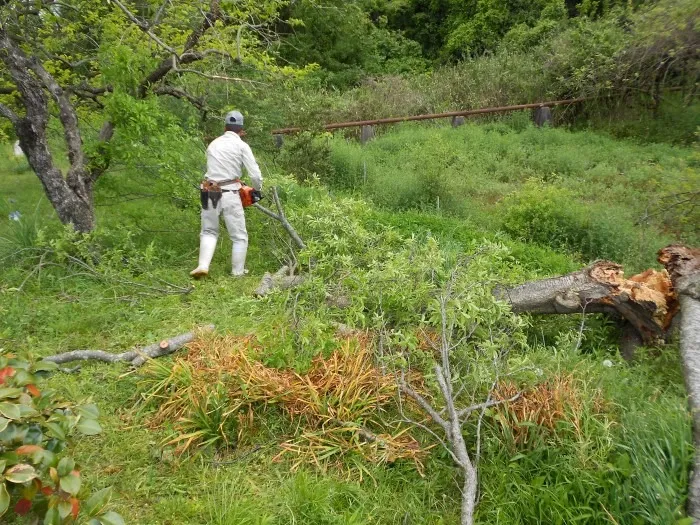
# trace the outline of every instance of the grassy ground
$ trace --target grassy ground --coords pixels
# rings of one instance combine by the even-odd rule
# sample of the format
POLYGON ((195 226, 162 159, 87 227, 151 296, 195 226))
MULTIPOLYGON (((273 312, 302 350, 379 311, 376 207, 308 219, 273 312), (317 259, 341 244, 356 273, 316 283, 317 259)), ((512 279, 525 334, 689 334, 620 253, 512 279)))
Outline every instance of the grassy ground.
MULTIPOLYGON (((383 137, 364 148, 335 139, 325 160, 331 193, 358 192, 380 204, 361 220, 368 231, 392 230, 405 237, 433 234, 446 252, 456 253, 486 238, 506 244, 518 278, 553 275, 575 269, 590 258, 613 256, 639 270, 663 243, 676 239, 697 242, 697 231, 673 210, 634 223, 663 196, 697 186, 697 151, 663 145, 636 145, 588 132, 574 133, 495 124, 454 130, 408 127, 383 137), (581 238, 572 236, 581 227, 588 233, 584 252, 581 238)), ((145 192, 141 173, 117 172, 100 181, 97 188, 99 243, 104 279, 57 267, 37 268, 16 251, 64 238, 37 180, 24 163, 11 158, 7 147, 0 162, 0 232, 4 270, 0 282, 0 346, 36 357, 81 347, 120 351, 215 322, 218 333, 268 333, 266 353, 292 352, 291 361, 320 352, 316 338, 288 349, 273 338, 291 322, 281 312, 287 298, 256 301, 250 297, 263 272, 277 269, 282 248, 272 225, 257 212, 249 214, 251 276, 238 280, 228 277, 230 243, 222 239, 210 279, 196 283, 193 293, 143 296, 118 280, 124 277, 154 286, 156 278, 185 287, 197 255, 198 210, 166 197, 132 199, 145 192), (16 209, 23 215, 19 222, 7 219, 16 209)), ((672 523, 682 518, 690 450, 689 424, 676 349, 646 350, 634 366, 623 365, 616 351, 614 328, 600 318, 588 321, 582 352, 572 350, 580 319, 535 319, 526 331, 531 350, 517 358, 548 378, 571 376, 571 391, 581 403, 578 412, 549 432, 506 425, 494 418, 485 425, 479 523, 672 523)), ((54 375, 50 384, 72 398, 92 397, 102 410, 105 434, 79 441, 76 454, 90 488, 116 487, 115 507, 131 524, 457 523, 459 504, 458 476, 440 449, 431 452, 422 475, 409 463, 366 467, 370 475, 360 482, 356 472, 330 466, 293 469, 290 459, 272 461, 279 452, 276 419, 268 420, 269 428, 226 455, 177 456, 163 443, 170 429, 149 427, 148 414, 137 408, 138 375, 121 366, 86 364, 79 375, 54 375)), ((325 187, 283 183, 290 213, 307 241, 324 232, 319 210, 334 205, 325 187)), ((272 174, 306 158, 293 150, 267 159, 272 174)), ((337 252, 354 247, 351 230, 334 233, 337 252)), ((167 193, 168 187, 152 186, 147 193, 167 193)), ((56 250, 72 250, 54 242, 56 250)))

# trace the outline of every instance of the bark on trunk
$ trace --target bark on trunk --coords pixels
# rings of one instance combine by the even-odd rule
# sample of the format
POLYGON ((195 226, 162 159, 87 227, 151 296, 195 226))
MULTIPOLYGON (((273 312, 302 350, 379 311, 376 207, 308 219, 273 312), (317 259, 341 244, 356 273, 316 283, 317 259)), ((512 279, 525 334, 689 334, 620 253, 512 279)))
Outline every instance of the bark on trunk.
POLYGON ((695 452, 689 487, 687 510, 696 523, 700 522, 700 250, 695 250, 675 244, 659 251, 659 260, 667 269, 673 282, 680 306, 680 348, 689 405, 691 411, 695 452))
POLYGON ((0 58, 14 82, 25 109, 25 116, 21 117, 5 106, 2 114, 11 121, 29 164, 39 178, 62 223, 72 223, 78 231, 91 231, 94 227, 94 211, 92 191, 92 179, 87 171, 77 117, 73 107, 62 89, 36 58, 27 56, 4 28, 0 28, 0 58), (55 163, 48 145, 47 128, 50 116, 47 91, 58 106, 71 165, 65 178, 55 163))
POLYGON ((92 186, 92 182, 84 183, 79 193, 70 188, 60 169, 54 166, 51 154, 43 140, 37 140, 33 137, 17 132, 21 146, 26 153, 28 163, 40 180, 47 196, 62 223, 67 224, 72 224, 78 232, 91 232, 95 226, 95 215, 92 186))

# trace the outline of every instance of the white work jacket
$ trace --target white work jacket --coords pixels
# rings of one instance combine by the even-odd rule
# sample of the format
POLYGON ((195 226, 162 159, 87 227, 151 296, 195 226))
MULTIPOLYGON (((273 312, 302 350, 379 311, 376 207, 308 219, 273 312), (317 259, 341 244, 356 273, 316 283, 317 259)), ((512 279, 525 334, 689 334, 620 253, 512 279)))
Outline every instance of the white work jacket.
MULTIPOLYGON (((221 182, 240 179, 242 172, 242 167, 245 167, 251 180, 251 185, 258 190, 262 190, 262 175, 249 145, 242 140, 239 135, 231 131, 226 131, 223 135, 212 141, 207 149, 207 168, 206 179, 217 182, 221 182)), ((240 182, 224 185, 224 189, 240 189, 240 182)))

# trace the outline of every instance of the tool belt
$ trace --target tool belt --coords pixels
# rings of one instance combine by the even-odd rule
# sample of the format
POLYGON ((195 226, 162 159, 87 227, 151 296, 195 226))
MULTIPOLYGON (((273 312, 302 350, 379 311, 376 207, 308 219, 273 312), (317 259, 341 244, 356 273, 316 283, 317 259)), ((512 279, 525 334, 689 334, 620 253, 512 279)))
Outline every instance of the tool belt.
POLYGON ((216 182, 208 180, 203 181, 200 185, 200 190, 201 204, 203 209, 209 209, 209 203, 211 200, 212 208, 215 209, 222 197, 223 192, 238 192, 241 199, 242 206, 245 208, 259 201, 263 198, 260 192, 252 188, 241 183, 241 190, 225 189, 221 187, 237 182, 241 181, 236 179, 220 182, 216 182))
POLYGON ((222 189, 222 186, 228 185, 240 181, 237 179, 235 180, 229 180, 218 183, 210 180, 204 180, 200 185, 200 191, 201 205, 203 209, 209 209, 209 203, 211 200, 212 208, 215 210, 224 192, 238 192, 238 190, 232 190, 222 189))

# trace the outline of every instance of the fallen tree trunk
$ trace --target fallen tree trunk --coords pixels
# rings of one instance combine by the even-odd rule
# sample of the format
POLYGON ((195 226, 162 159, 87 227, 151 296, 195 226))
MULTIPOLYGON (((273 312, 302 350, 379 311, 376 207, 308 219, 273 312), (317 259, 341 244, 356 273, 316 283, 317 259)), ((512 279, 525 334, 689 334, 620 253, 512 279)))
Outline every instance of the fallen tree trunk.
POLYGON ((621 265, 605 261, 597 262, 583 270, 559 277, 526 283, 515 288, 499 288, 494 291, 496 296, 510 302, 514 312, 525 312, 539 314, 557 314, 602 312, 620 317, 630 324, 623 331, 624 354, 628 354, 636 341, 653 344, 668 336, 674 316, 679 312, 680 350, 693 427, 693 440, 696 451, 689 485, 687 511, 696 523, 700 523, 700 250, 680 245, 672 245, 660 250, 658 260, 666 269, 662 271, 649 270, 625 280, 621 265), (634 333, 627 328, 634 327, 634 333))
POLYGON ((693 518, 696 523, 700 522, 700 250, 695 250, 679 245, 672 245, 659 251, 659 261, 667 268, 674 286, 680 307, 680 349, 693 426, 693 438, 695 453, 688 493, 688 501, 687 508, 689 516, 693 518))
MULTIPOLYGON (((132 366, 136 368, 141 366, 150 359, 161 357, 172 353, 179 349, 196 338, 198 332, 193 331, 173 337, 145 347, 117 354, 112 353, 101 350, 79 350, 71 351, 47 357, 42 360, 62 364, 75 361, 97 360, 110 363, 123 362, 129 362, 132 366)), ((200 329, 199 333, 204 332, 210 332, 214 330, 214 325, 208 325, 200 329)))
POLYGON ((563 276, 531 282, 512 288, 501 288, 494 291, 497 296, 510 302, 515 313, 553 314, 592 313, 605 313, 619 316, 631 324, 645 343, 652 343, 662 339, 677 308, 670 278, 666 271, 649 270, 626 280, 621 265, 607 261, 599 261, 579 271, 563 276))

